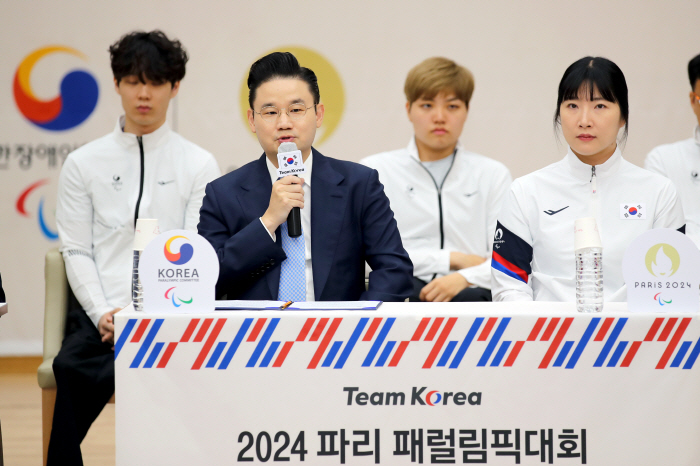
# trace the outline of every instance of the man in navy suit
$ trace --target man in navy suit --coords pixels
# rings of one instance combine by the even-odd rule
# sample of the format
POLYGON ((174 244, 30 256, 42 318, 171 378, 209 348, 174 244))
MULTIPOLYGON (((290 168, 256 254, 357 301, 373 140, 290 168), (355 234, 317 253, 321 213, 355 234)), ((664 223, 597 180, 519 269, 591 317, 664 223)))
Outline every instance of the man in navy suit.
POLYGON ((248 77, 249 99, 248 122, 265 152, 260 158, 210 183, 200 211, 199 234, 207 238, 217 252, 221 264, 216 296, 229 299, 355 300, 403 301, 412 292, 412 263, 402 245, 396 222, 376 171, 355 163, 325 157, 311 147, 317 129, 322 123, 324 111, 315 74, 307 68, 302 68, 292 54, 275 52, 253 63, 248 77), (277 150, 282 142, 293 142, 301 152, 307 171, 305 178, 286 176, 277 180, 277 150), (287 232, 286 218, 294 206, 301 209, 302 238, 290 238, 287 232), (283 288, 289 282, 294 286, 304 286, 296 299, 288 297, 283 288), (372 269, 368 288, 365 292, 365 260, 372 269), (291 270, 296 270, 296 278, 290 279, 291 270))

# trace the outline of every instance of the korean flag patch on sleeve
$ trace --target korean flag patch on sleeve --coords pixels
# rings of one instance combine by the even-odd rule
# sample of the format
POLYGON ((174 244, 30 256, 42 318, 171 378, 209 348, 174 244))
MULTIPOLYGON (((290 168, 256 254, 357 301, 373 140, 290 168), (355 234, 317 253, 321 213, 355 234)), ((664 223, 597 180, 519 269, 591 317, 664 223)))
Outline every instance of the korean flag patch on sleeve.
POLYGON ((620 218, 624 220, 643 220, 646 218, 645 203, 625 203, 620 205, 620 218))

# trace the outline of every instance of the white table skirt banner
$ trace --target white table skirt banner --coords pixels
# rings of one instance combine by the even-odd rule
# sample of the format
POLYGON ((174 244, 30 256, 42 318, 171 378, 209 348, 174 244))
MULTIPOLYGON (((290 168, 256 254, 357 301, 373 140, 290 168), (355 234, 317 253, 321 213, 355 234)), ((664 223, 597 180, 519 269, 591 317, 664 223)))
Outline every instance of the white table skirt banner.
POLYGON ((604 313, 593 315, 575 313, 573 303, 494 303, 472 304, 385 303, 376 311, 223 311, 194 315, 143 314, 129 309, 116 314, 116 426, 117 466, 155 465, 218 465, 240 463, 368 464, 611 465, 700 465, 700 324, 696 314, 627 313, 625 304, 606 304, 604 313))

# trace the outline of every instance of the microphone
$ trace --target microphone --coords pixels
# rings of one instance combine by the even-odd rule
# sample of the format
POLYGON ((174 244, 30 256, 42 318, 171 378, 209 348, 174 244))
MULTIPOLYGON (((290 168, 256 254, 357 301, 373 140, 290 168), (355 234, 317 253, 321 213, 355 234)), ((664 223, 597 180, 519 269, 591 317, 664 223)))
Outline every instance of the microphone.
MULTIPOLYGON (((288 232, 289 236, 293 238, 301 236, 302 232, 301 223, 301 215, 299 207, 293 207, 288 215, 287 222, 288 232)), ((300 151, 298 151, 296 144, 292 142, 285 142, 280 144, 278 151, 278 158, 279 168, 282 169, 282 165, 287 157, 282 155, 287 153, 296 152, 299 154, 287 154, 290 155, 294 155, 294 159, 299 158, 292 163, 295 165, 300 164, 303 168, 303 163, 300 151)))

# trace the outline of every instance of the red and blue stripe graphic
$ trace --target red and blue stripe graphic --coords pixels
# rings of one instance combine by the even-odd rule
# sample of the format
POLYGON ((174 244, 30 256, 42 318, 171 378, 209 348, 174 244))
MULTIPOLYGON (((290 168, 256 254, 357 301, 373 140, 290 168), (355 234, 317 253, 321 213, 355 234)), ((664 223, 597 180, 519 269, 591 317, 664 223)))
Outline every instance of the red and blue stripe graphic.
MULTIPOLYGON (((201 320, 202 324, 192 342, 197 343, 202 342, 212 324, 216 320, 213 328, 194 363, 192 369, 200 369, 227 319, 206 319, 192 318, 179 342, 163 342, 157 342, 153 347, 143 367, 147 369, 152 367, 165 368, 179 343, 188 343, 201 320)), ((136 328, 137 319, 129 319, 115 344, 115 361, 127 342, 134 343, 140 343, 144 333, 148 330, 146 337, 141 344, 134 359, 129 368, 139 368, 144 358, 148 352, 165 319, 155 319, 151 325, 152 319, 142 319, 136 328), (135 326, 136 330, 130 340, 129 339, 135 326)), ((215 353, 216 358, 222 349, 219 344, 215 353)))
MULTIPOLYGON (((547 369, 556 355, 553 367, 564 367, 568 369, 575 369, 581 355, 591 340, 604 343, 592 367, 630 367, 642 342, 653 342, 655 337, 665 318, 656 318, 643 341, 634 341, 630 346, 628 341, 618 341, 620 335, 628 321, 628 318, 592 318, 579 341, 565 341, 561 350, 559 348, 575 318, 542 318, 538 319, 526 341, 537 341, 539 335, 539 341, 549 341, 556 329, 556 333, 538 368, 547 369), (549 323, 540 337, 541 333, 548 319, 549 323), (573 352, 567 360, 573 347, 573 352)), ((664 369, 668 363, 692 318, 683 318, 657 365, 656 369, 664 369)), ((687 341, 682 344, 670 367, 679 367, 693 342, 687 341)), ((665 343, 679 318, 669 318, 664 329, 656 341, 665 343)), ((691 369, 700 354, 700 338, 685 362, 684 369, 691 369)), ((517 341, 504 366, 512 366, 525 342, 517 341)))
MULTIPOLYGON (((458 319, 453 317, 447 319, 443 327, 444 317, 433 318, 423 318, 419 323, 410 340, 400 341, 388 341, 381 352, 380 351, 389 331, 395 322, 395 318, 375 318, 363 341, 371 341, 382 320, 385 322, 379 335, 372 345, 362 364, 362 367, 370 367, 379 353, 374 367, 384 367, 388 361, 388 367, 397 367, 406 349, 411 342, 425 341, 431 342, 435 339, 433 347, 424 363, 422 368, 431 368, 437 358, 454 326, 458 319), (432 319, 433 323, 425 333, 432 319), (440 330, 440 335, 435 338, 440 330)), ((450 354, 454 349, 456 342, 450 342, 447 350, 450 354)), ((439 364, 444 363, 441 359, 439 364)))
POLYGON ((329 368, 342 369, 357 346, 370 347, 360 363, 361 367, 398 367, 409 344, 432 343, 422 368, 459 368, 467 352, 477 342, 483 350, 476 363, 476 367, 513 367, 526 343, 546 342, 548 346, 537 368, 575 368, 585 349, 595 343, 599 350, 592 367, 630 367, 642 343, 665 342, 666 347, 655 369, 675 368, 692 369, 700 354, 700 341, 681 341, 692 318, 662 317, 655 318, 642 341, 620 340, 629 318, 621 317, 591 317, 580 339, 566 340, 567 334, 577 317, 538 317, 525 340, 504 339, 512 317, 483 317, 469 318, 447 317, 424 317, 419 321, 409 340, 389 339, 396 322, 396 317, 362 317, 357 322, 347 342, 333 339, 345 318, 309 318, 305 319, 295 339, 291 341, 273 340, 282 318, 247 318, 242 321, 232 340, 217 341, 228 319, 192 318, 178 342, 155 341, 165 319, 129 319, 115 344, 115 359, 119 357, 126 343, 140 344, 129 368, 165 368, 179 344, 201 343, 202 347, 190 369, 213 368, 228 369, 241 344, 252 342, 255 346, 245 365, 249 368, 281 367, 295 344, 316 343, 317 347, 306 369, 329 368), (459 319, 472 319, 464 337, 449 339, 459 319))
POLYGON ((533 250, 531 245, 505 227, 499 222, 497 222, 496 232, 491 267, 511 277, 524 283, 528 283, 528 278, 531 273, 531 263, 533 255, 533 250))
POLYGON ((528 283, 528 273, 523 270, 522 268, 518 267, 502 257, 499 253, 494 251, 492 254, 492 268, 493 268, 511 277, 521 281, 524 283, 528 283))

